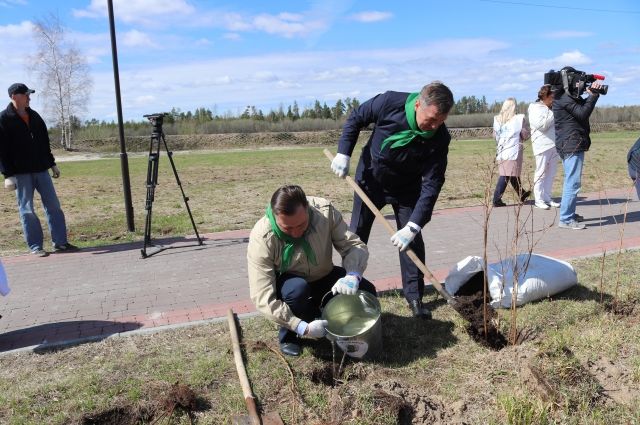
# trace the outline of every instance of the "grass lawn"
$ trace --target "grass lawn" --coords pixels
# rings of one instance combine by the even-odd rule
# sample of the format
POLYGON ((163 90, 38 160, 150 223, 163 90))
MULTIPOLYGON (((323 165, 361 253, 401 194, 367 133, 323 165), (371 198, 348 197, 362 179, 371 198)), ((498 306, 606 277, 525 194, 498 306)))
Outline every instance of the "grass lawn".
MULTIPOLYGON (((185 153, 175 152, 174 161, 200 233, 250 228, 263 213, 266 203, 275 189, 281 184, 292 183, 301 185, 309 195, 322 196, 332 200, 341 211, 351 211, 352 192, 347 184, 333 175, 321 147, 229 150, 185 153)), ((66 216, 71 241, 81 246, 94 246, 141 239, 144 230, 146 190, 145 186, 148 162, 146 155, 129 157, 130 174, 136 233, 127 232, 119 158, 59 163, 62 177, 56 181, 56 188, 66 216)), ((451 143, 446 182, 435 208, 477 205, 482 201, 486 187, 494 188, 489 173, 495 156, 495 143, 491 140, 458 140, 451 143)), ((594 133, 592 147, 586 156, 582 191, 588 192, 623 187, 630 183, 626 169, 626 152, 638 135, 633 132, 594 133)), ((161 152, 160 171, 153 205, 152 236, 181 236, 194 233, 166 153, 161 152)), ((0 194, 0 210, 3 214, 3 225, 0 229, 0 255, 26 252, 14 194, 5 191, 0 194)), ((534 159, 529 145, 525 152, 525 171, 522 176, 525 186, 530 186, 533 174, 534 159)), ((554 185, 554 194, 560 196, 563 175, 560 170, 554 185)), ((354 172, 357 161, 355 154, 351 167, 354 172)), ((44 221, 44 214, 40 208, 40 218, 44 221)))
MULTIPOLYGON (((518 325, 525 342, 495 351, 481 346, 468 336, 464 320, 432 292, 424 297, 433 312, 433 320, 426 322, 408 317, 403 298, 396 293, 381 297, 384 350, 379 360, 355 362, 347 358, 339 375, 341 355, 334 360, 328 341, 306 343, 302 357, 285 359, 276 354, 276 326, 260 316, 240 321, 248 374, 260 406, 267 412, 278 412, 287 424, 407 424, 411 423, 472 424, 640 424, 640 289, 636 283, 640 272, 640 251, 608 256, 603 268, 600 258, 574 261, 580 284, 554 298, 526 305, 518 310, 518 325)), ((129 423, 190 424, 188 412, 178 407, 171 418, 159 419, 175 399, 176 387, 189 390, 194 424, 228 424, 232 416, 247 413, 236 373, 227 324, 223 322, 140 335, 125 336, 49 352, 13 354, 0 356, 0 424, 64 424, 129 423)), ((509 311, 499 311, 498 327, 506 333, 509 323, 509 311)))
MULTIPOLYGON (((240 322, 247 371, 260 407, 266 412, 278 412, 286 424, 554 424, 640 424, 640 286, 640 250, 572 262, 578 273, 579 285, 551 299, 525 305, 516 311, 520 343, 495 351, 470 338, 465 320, 432 291, 423 300, 434 313, 431 322, 409 318, 404 298, 395 292, 381 296, 384 349, 377 360, 353 361, 347 358, 341 368, 341 352, 334 355, 328 340, 305 342, 303 355, 295 360, 278 355, 275 324, 257 316, 240 322)), ((233 416, 247 413, 236 372, 226 320, 216 323, 120 337, 49 351, 0 355, 0 424, 229 424, 233 416)), ((348 184, 332 175, 321 147, 285 148, 176 153, 174 159, 200 233, 250 228, 261 215, 273 190, 282 183, 299 183, 308 194, 328 197, 344 212, 350 211, 352 194, 348 184)), ((70 240, 85 247, 141 239, 144 228, 147 156, 129 157, 137 233, 126 233, 119 159, 60 162, 62 177, 55 183, 69 224, 70 240)), ((478 205, 494 183, 488 177, 495 153, 495 143, 489 140, 452 141, 446 181, 437 208, 478 205)), ((626 168, 626 151, 638 135, 632 132, 595 133, 591 151, 587 154, 582 190, 589 192, 630 186, 626 168)), ((182 236, 193 232, 167 157, 163 152, 153 212, 153 236, 182 236)), ((13 193, 2 192, 0 204, 4 217, 0 235, 0 255, 25 252, 13 193)), ((511 312, 500 310, 495 326, 506 335, 511 323, 511 312)), ((525 153, 524 181, 530 180, 534 161, 529 146, 525 153)), ((554 193, 560 195, 561 175, 556 178, 554 193)))

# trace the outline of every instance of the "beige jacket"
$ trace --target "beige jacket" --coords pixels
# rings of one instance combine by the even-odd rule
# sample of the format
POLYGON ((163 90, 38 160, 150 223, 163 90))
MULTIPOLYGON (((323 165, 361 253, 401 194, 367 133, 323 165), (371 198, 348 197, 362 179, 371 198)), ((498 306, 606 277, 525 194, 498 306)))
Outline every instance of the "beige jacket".
MULTIPOLYGON (((304 235, 315 253, 317 265, 310 264, 301 247, 296 249, 287 273, 299 276, 312 283, 322 278, 333 270, 332 250, 333 246, 342 257, 342 266, 349 272, 357 272, 362 275, 367 265, 368 255, 367 246, 353 233, 349 231, 341 215, 328 200, 315 197, 308 197, 309 205, 309 226, 304 235)), ((258 311, 282 326, 295 330, 301 320, 293 314, 288 305, 276 297, 276 273, 281 263, 281 255, 284 244, 273 232, 267 217, 263 216, 254 226, 250 235, 247 254, 250 296, 258 311)))

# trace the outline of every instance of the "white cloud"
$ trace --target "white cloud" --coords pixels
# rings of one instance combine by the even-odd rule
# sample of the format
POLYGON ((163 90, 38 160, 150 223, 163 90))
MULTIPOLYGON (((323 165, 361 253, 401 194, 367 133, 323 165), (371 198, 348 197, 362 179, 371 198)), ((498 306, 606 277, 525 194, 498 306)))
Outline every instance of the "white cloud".
POLYGON ((323 30, 328 26, 323 20, 304 20, 303 16, 298 14, 285 13, 281 13, 277 15, 262 14, 253 18, 252 23, 255 29, 269 33, 283 36, 287 38, 292 38, 298 36, 304 36, 314 32, 323 30))
POLYGON ((585 65, 593 63, 591 59, 583 53, 577 50, 566 52, 562 53, 559 57, 554 58, 554 62, 558 64, 557 67, 560 68, 566 65, 575 66, 585 65))
POLYGON ((589 37, 593 36, 594 34, 590 32, 578 31, 568 31, 557 31, 546 33, 542 35, 543 38, 554 39, 580 38, 589 37))
POLYGON ((241 40, 241 36, 237 33, 226 33, 222 35, 223 39, 234 41, 238 41, 241 40))
POLYGON ((122 38, 123 45, 129 47, 148 47, 157 48, 158 46, 153 42, 151 38, 148 34, 134 29, 129 31, 125 32, 122 38))
MULTIPOLYGON (((114 0, 113 5, 114 17, 128 23, 135 23, 147 25, 157 23, 157 18, 161 16, 173 17, 184 16, 194 13, 195 9, 185 0, 114 0)), ((107 2, 103 0, 92 0, 87 8, 83 9, 72 9, 72 12, 75 17, 95 18, 107 16, 107 2)))
POLYGON ((521 91, 525 90, 529 87, 527 85, 520 83, 503 83, 505 84, 500 84, 497 86, 497 90, 504 92, 508 92, 521 91))
POLYGON ((200 46, 208 46, 212 44, 212 43, 209 39, 205 38, 201 38, 195 41, 196 46, 197 45, 200 46))
POLYGON ((276 82, 276 86, 281 89, 301 88, 303 86, 302 85, 296 82, 290 81, 281 81, 283 80, 276 82))
MULTIPOLYGON (((569 65, 592 72, 581 65, 592 61, 588 55, 580 50, 567 51, 548 57, 515 56, 508 43, 488 38, 474 39, 449 39, 414 45, 408 45, 401 48, 316 51, 309 50, 230 58, 155 63, 120 69, 125 119, 141 119, 143 114, 178 107, 185 111, 203 106, 216 109, 221 113, 242 111, 249 103, 266 112, 282 103, 286 106, 297 100, 301 108, 316 99, 329 104, 339 98, 356 97, 361 101, 386 90, 412 91, 435 79, 441 80, 453 90, 456 99, 466 95, 486 96, 489 103, 510 96, 525 101, 533 100, 547 70, 569 65), (145 96, 152 96, 146 104, 141 101, 145 96)), ((110 69, 94 76, 95 88, 92 98, 91 115, 101 119, 110 117, 113 113, 113 76, 110 69)), ((628 96, 625 87, 634 87, 638 69, 621 72, 619 68, 607 64, 607 82, 611 79, 612 89, 604 101, 616 103, 616 96, 628 96)))
POLYGON ((389 12, 373 11, 367 11, 363 12, 351 15, 351 19, 359 22, 366 23, 378 22, 390 19, 393 17, 393 14, 389 12))
POLYGON ((22 6, 27 5, 27 1, 25 0, 4 0, 0 1, 0 7, 5 7, 22 6))
POLYGON ((24 21, 17 25, 11 24, 0 27, 0 35, 3 39, 8 38, 14 38, 18 39, 26 37, 31 37, 33 30, 33 26, 32 22, 28 21, 24 21))

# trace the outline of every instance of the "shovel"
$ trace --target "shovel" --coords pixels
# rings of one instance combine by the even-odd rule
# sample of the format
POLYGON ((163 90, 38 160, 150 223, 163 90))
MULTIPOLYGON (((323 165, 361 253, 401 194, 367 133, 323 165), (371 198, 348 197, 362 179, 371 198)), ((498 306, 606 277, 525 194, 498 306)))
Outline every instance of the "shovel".
POLYGON ((236 415, 231 418, 233 425, 285 425, 277 412, 263 413, 262 418, 258 412, 254 395, 252 393, 249 381, 247 375, 242 356, 239 341, 239 336, 234 316, 233 309, 228 309, 228 320, 233 348, 233 351, 235 363, 249 415, 236 415))
MULTIPOLYGON (((405 252, 409 257, 423 273, 434 287, 444 298, 450 305, 455 305, 457 302, 453 296, 446 292, 440 283, 421 260, 416 255, 411 248, 407 248, 405 252)), ((374 214, 376 218, 380 220, 391 235, 395 234, 396 232, 383 215, 364 192, 350 175, 346 175, 345 179, 358 195, 365 203, 374 214)), ((323 152, 333 162, 333 156, 328 149, 324 149, 323 152)))

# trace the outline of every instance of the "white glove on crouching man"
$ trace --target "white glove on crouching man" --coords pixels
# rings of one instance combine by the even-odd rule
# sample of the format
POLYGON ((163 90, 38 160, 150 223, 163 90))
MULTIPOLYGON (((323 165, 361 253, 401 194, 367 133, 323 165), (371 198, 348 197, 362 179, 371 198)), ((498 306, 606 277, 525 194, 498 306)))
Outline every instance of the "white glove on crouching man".
POLYGON ((354 295, 358 289, 361 278, 359 274, 354 272, 350 272, 345 276, 341 278, 335 283, 331 289, 332 295, 341 294, 350 295, 354 295))
POLYGON ((317 319, 309 323, 301 321, 296 329, 296 333, 301 337, 307 337, 316 339, 324 337, 326 334, 326 326, 328 325, 328 321, 326 320, 317 319))
POLYGON ((390 239, 394 246, 398 247, 401 252, 406 250, 409 245, 420 231, 421 227, 416 224, 412 222, 408 222, 407 225, 393 235, 392 235, 390 239))

